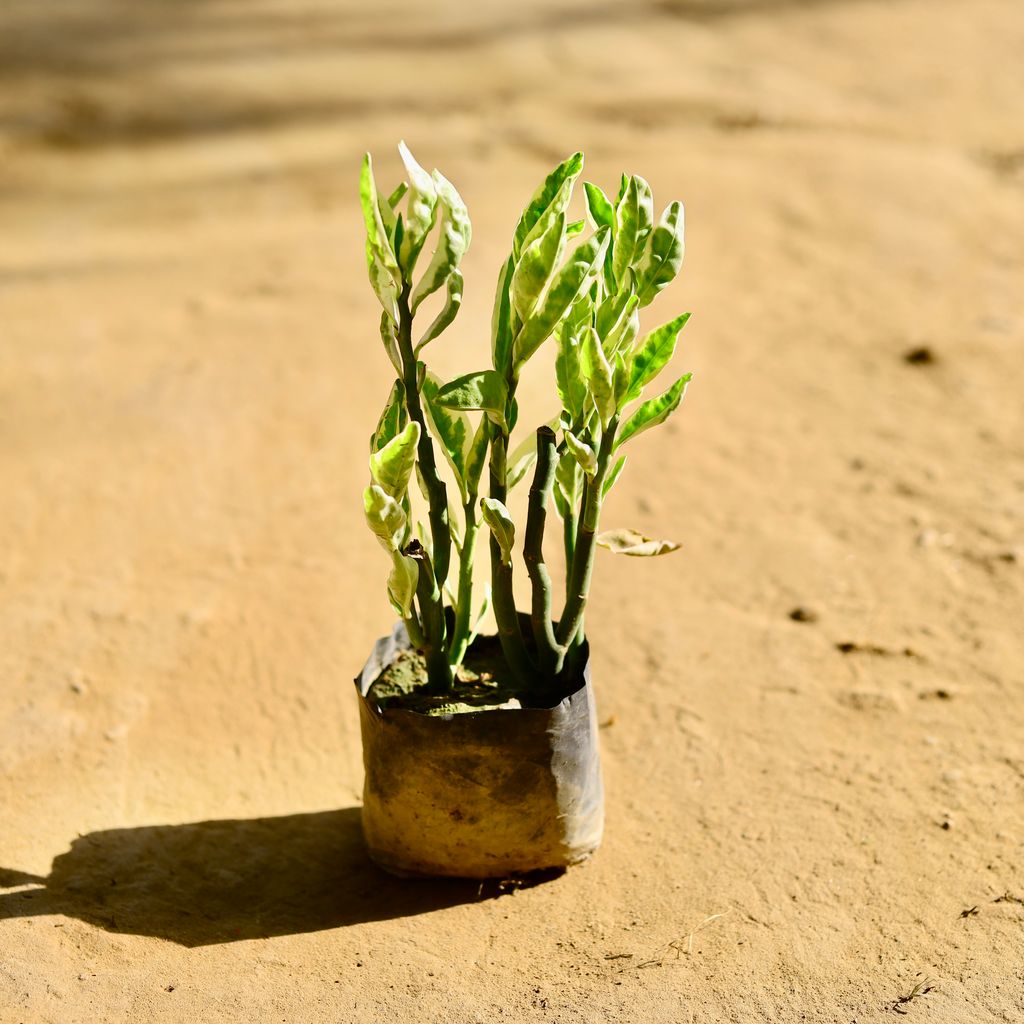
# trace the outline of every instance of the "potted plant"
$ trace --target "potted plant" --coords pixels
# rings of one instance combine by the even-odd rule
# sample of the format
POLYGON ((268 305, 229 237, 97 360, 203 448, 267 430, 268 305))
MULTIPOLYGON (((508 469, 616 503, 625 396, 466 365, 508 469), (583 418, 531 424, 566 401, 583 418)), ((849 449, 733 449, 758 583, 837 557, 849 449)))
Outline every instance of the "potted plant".
POLYGON ((569 220, 568 207, 584 161, 578 152, 553 169, 535 193, 516 225, 510 253, 500 272, 491 326, 491 366, 444 383, 426 365, 426 350, 456 319, 464 292, 460 263, 471 242, 470 218, 457 190, 437 171, 428 174, 400 144, 407 179, 388 195, 377 190, 369 154, 363 162, 360 186, 370 282, 383 307, 379 333, 396 377, 370 442, 370 483, 364 493, 365 520, 391 559, 386 593, 399 622, 376 646, 357 682, 366 773, 362 821, 371 856, 396 873, 490 877, 568 865, 588 857, 600 842, 603 819, 602 790, 584 618, 596 547, 632 556, 661 555, 679 546, 624 530, 599 533, 602 504, 624 467, 627 447, 644 431, 663 422, 680 405, 690 373, 646 401, 644 392, 670 360, 688 313, 641 335, 639 314, 677 274, 683 257, 683 205, 673 201, 655 221, 652 191, 642 177, 623 175, 615 200, 589 182, 585 184, 586 220, 569 220), (528 425, 523 443, 516 394, 522 368, 544 348, 552 352, 560 414, 552 423, 528 425), (485 610, 473 607, 478 535, 486 532, 490 554, 488 598, 498 628, 496 637, 476 632, 485 610), (552 509, 560 520, 565 593, 555 594, 544 544, 552 509), (506 505, 510 490, 530 478, 526 523, 518 529, 506 505), (517 609, 513 583, 520 556, 530 581, 529 609, 517 609), (424 302, 436 292, 444 296, 435 315, 421 328, 424 302))

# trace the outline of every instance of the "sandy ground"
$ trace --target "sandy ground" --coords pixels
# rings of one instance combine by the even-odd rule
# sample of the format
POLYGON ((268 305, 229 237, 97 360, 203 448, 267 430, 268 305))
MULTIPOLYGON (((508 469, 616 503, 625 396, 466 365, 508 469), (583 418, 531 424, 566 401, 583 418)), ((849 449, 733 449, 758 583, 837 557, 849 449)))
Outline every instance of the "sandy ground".
MULTIPOLYGON (((705 0, 396 6, 297 0, 189 3, 5 0, 0 26, 0 1022, 35 1022, 719 1022, 1024 1021, 1024 124, 1024 16, 1015 0, 705 0), (646 322, 693 309, 679 361, 696 379, 675 425, 638 442, 605 521, 683 540, 683 553, 652 562, 602 559, 591 616, 608 798, 607 843, 590 864, 533 889, 397 883, 368 865, 359 840, 360 752, 351 677, 389 621, 382 556, 360 522, 365 440, 389 383, 362 259, 355 181, 361 151, 375 150, 383 179, 397 175, 397 138, 458 182, 475 220, 464 315, 432 358, 442 375, 483 365, 493 280, 521 205, 550 163, 578 146, 588 151, 588 177, 613 187, 622 167, 648 176, 658 199, 688 203, 688 264, 646 322), (934 361, 906 362, 922 346, 934 361)), ((539 410, 548 385, 538 377, 524 387, 539 410)))

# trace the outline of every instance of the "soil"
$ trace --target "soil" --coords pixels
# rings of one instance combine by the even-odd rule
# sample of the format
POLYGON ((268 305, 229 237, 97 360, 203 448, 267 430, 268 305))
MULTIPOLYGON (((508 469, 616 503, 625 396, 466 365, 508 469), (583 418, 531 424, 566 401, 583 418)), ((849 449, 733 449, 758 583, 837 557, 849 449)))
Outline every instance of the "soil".
POLYGON ((479 637, 470 645, 463 663, 458 669, 451 692, 440 695, 429 692, 426 663, 422 655, 414 649, 403 650, 381 673, 370 687, 367 696, 381 708, 404 709, 430 715, 456 714, 488 710, 521 708, 526 697, 508 670, 497 636, 479 637))
MULTIPOLYGON (((1024 126, 1024 8, 1014 0, 547 0, 358 4, 308 0, 3 2, 0 17, 0 1021, 6 1024, 301 1022, 459 1024, 867 1024, 899 1020, 978 1024, 1024 1020, 1024 126), (587 620, 607 795, 606 843, 588 864, 531 887, 398 882, 369 865, 360 835, 361 751, 352 679, 392 620, 384 586, 389 562, 362 523, 366 444, 392 380, 366 275, 356 181, 362 151, 372 149, 381 182, 398 178, 397 139, 457 184, 474 218, 461 316, 423 355, 443 379, 485 366, 494 283, 522 204, 551 165, 576 146, 587 151, 586 178, 613 189, 623 168, 646 176, 660 205, 679 196, 688 208, 684 273, 642 316, 645 329, 692 309, 674 366, 695 376, 675 419, 636 438, 601 525, 681 541, 681 551, 646 561, 600 552, 587 620)), ((552 417, 550 350, 542 349, 521 382, 521 425, 552 417)))

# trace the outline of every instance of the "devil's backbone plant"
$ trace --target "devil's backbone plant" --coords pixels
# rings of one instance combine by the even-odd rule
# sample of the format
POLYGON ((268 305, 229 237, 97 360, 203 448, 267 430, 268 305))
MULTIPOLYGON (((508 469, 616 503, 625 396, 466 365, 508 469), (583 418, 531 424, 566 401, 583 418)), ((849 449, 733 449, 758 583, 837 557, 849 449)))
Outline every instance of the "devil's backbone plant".
POLYGON ((392 559, 387 595, 426 665, 428 689, 439 694, 451 692, 474 634, 473 585, 477 537, 483 523, 489 535, 491 601, 506 665, 523 693, 537 699, 560 694, 577 670, 584 641, 584 615, 597 545, 628 555, 660 555, 678 546, 624 530, 599 534, 602 503, 622 472, 629 447, 642 432, 665 421, 681 402, 691 374, 683 374, 652 399, 644 395, 673 355, 686 312, 641 335, 639 314, 677 274, 683 258, 683 207, 675 200, 656 219, 651 189, 643 177, 623 175, 614 200, 589 181, 585 185, 586 220, 571 220, 568 209, 584 157, 577 152, 554 169, 535 193, 516 225, 510 253, 500 272, 491 321, 491 366, 443 383, 426 364, 427 346, 443 335, 458 315, 465 285, 460 267, 471 240, 470 219, 460 194, 440 172, 423 170, 403 143, 399 148, 408 178, 388 194, 378 191, 369 155, 364 160, 360 184, 370 282, 383 307, 379 333, 397 376, 370 443, 370 484, 363 495, 367 522, 392 559), (544 353, 553 360, 561 412, 554 422, 529 426, 526 441, 515 444, 519 423, 516 389, 525 363, 544 353), (544 553, 544 538, 552 508, 560 519, 566 593, 555 594, 544 553), (525 528, 517 529, 506 504, 509 491, 532 471, 525 528), (530 579, 529 618, 518 613, 513 592, 519 556, 530 579), (440 310, 421 328, 423 303, 436 292, 444 293, 440 310), (417 522, 411 486, 415 475, 426 512, 417 522), (451 467, 448 481, 439 469, 440 458, 451 467))

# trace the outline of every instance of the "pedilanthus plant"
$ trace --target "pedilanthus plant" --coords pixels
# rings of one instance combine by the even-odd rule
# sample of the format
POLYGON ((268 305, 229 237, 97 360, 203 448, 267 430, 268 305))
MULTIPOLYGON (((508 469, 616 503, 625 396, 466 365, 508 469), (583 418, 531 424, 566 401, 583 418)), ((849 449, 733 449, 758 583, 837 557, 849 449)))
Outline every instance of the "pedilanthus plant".
POLYGON ((630 555, 659 555, 679 547, 625 530, 599 533, 602 504, 627 461, 620 449, 637 434, 666 420, 681 401, 691 374, 684 374, 659 396, 642 402, 644 390, 671 360, 686 313, 640 337, 639 313, 677 274, 683 258, 683 208, 671 202, 655 224, 652 193, 644 178, 623 175, 614 203, 595 184, 585 184, 587 220, 569 221, 567 211, 584 159, 578 152, 554 169, 535 193, 516 226, 511 251, 499 275, 491 328, 491 367, 443 384, 420 360, 422 349, 453 323, 462 300, 463 280, 459 265, 471 241, 467 209, 453 186, 437 171, 427 174, 402 143, 399 148, 409 178, 385 199, 376 190, 369 155, 364 159, 360 191, 367 232, 366 254, 371 282, 382 305, 381 338, 398 375, 371 441, 371 483, 363 495, 367 521, 392 558, 388 597, 426 661, 429 689, 447 693, 476 631, 471 606, 475 542, 482 522, 490 534, 490 597, 506 662, 523 691, 550 697, 577 674, 584 641, 584 616, 597 546, 630 555), (555 340, 555 378, 562 411, 555 422, 538 426, 520 446, 511 447, 518 418, 517 388, 523 367, 552 336, 555 340), (514 596, 516 529, 507 507, 508 493, 533 467, 522 553, 530 583, 529 634, 525 634, 514 596), (543 549, 550 507, 561 518, 566 587, 561 613, 554 614, 555 596, 543 549), (444 287, 446 303, 416 342, 412 324, 423 298, 444 287), (413 530, 409 486, 414 471, 428 508, 428 521, 413 530), (434 453, 435 440, 449 464, 460 498, 455 517, 434 453), (418 278, 415 267, 436 224, 437 238, 431 259, 418 278), (453 548, 458 560, 454 590, 449 584, 453 548), (488 470, 488 494, 479 494, 485 462, 488 470))

